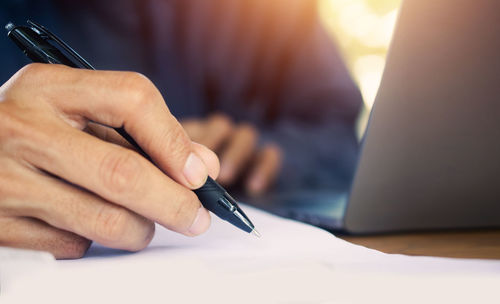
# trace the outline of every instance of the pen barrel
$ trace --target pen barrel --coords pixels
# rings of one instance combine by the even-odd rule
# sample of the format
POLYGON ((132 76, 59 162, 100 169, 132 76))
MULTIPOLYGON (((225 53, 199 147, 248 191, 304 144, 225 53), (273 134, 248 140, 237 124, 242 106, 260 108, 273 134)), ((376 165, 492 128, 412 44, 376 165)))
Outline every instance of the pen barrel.
POLYGON ((34 62, 42 63, 59 64, 77 68, 79 67, 78 65, 69 59, 58 49, 45 40, 40 37, 40 35, 35 32, 31 28, 24 26, 10 26, 9 28, 8 36, 23 52, 27 56, 34 62))
POLYGON ((194 190, 195 193, 204 207, 218 216, 223 219, 226 219, 229 209, 225 208, 225 206, 220 204, 219 200, 224 197, 227 191, 223 188, 210 177, 208 177, 207 181, 201 188, 194 190))
POLYGON ((200 201, 206 209, 212 212, 220 218, 229 222, 239 228, 249 233, 253 230, 254 226, 232 197, 228 194, 226 190, 210 177, 208 177, 207 181, 201 188, 194 190, 200 201))

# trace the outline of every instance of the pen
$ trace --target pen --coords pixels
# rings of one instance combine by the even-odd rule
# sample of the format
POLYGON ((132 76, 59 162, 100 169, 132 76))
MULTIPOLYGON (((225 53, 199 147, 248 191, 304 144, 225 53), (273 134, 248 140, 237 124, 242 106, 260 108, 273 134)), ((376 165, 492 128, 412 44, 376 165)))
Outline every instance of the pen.
MULTIPOLYGON (((61 64, 76 68, 81 68, 95 70, 95 68, 68 45, 44 27, 32 21, 28 21, 28 26, 16 26, 9 22, 5 27, 8 32, 8 35, 13 41, 23 52, 28 57, 34 62, 56 64, 61 64)), ((244 231, 260 237, 260 233, 255 228, 253 224, 238 205, 235 199, 230 196, 225 189, 209 176, 206 182, 200 189, 193 190, 204 207, 215 214, 220 218, 225 220, 244 231)), ((151 161, 149 157, 135 141, 122 127, 114 129, 142 154, 146 158, 151 161)))

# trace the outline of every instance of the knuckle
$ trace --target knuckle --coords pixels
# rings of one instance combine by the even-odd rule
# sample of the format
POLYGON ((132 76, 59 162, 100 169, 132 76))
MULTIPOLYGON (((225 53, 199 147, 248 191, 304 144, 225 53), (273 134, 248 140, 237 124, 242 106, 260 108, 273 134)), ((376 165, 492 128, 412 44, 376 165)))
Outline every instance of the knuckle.
POLYGON ((143 74, 142 74, 138 72, 123 72, 126 78, 133 84, 151 85, 152 84, 149 78, 143 74))
POLYGON ((256 140, 258 136, 258 132, 256 128, 252 125, 248 123, 242 123, 239 128, 241 133, 246 135, 251 140, 256 140))
POLYGON ((160 94, 159 92, 152 82, 152 81, 142 74, 135 72, 124 72, 124 87, 128 90, 128 94, 131 99, 131 111, 135 112, 137 110, 146 108, 151 105, 153 101, 157 99, 156 97, 160 94))
POLYGON ((224 129, 222 130, 232 129, 233 125, 233 123, 230 117, 225 114, 219 113, 217 113, 212 115, 211 120, 216 124, 217 128, 224 129))
POLYGON ((193 191, 186 191, 183 194, 178 196, 178 200, 174 204, 174 206, 170 207, 169 212, 166 212, 167 218, 168 227, 167 228, 178 231, 186 231, 189 229, 192 222, 196 216, 198 210, 201 205, 193 191))
POLYGON ((48 65, 39 63, 30 63, 21 68, 15 75, 15 78, 20 79, 28 77, 36 77, 41 75, 46 74, 48 68, 50 68, 48 65))
POLYGON ((16 85, 20 85, 22 88, 24 85, 29 86, 33 86, 34 83, 40 85, 48 80, 55 70, 60 70, 61 68, 54 65, 45 64, 37 63, 31 63, 26 65, 16 72, 12 78, 12 80, 16 85))
POLYGON ((248 147, 249 151, 254 149, 256 146, 258 138, 258 132, 256 128, 252 125, 247 123, 241 123, 243 124, 239 125, 238 129, 235 133, 235 139, 238 144, 241 145, 248 147))
POLYGON ((131 151, 126 151, 114 150, 107 153, 103 159, 100 166, 99 171, 102 183, 106 188, 115 193, 128 192, 134 191, 138 183, 141 172, 140 163, 137 155, 131 151))
POLYGON ((95 232, 98 237, 106 243, 114 243, 120 241, 125 237, 127 233, 128 219, 127 212, 123 209, 117 207, 111 206, 103 206, 98 213, 95 220, 94 227, 95 232))
POLYGON ((155 228, 154 223, 128 211, 125 209, 114 206, 108 205, 102 207, 94 220, 94 231, 99 241, 106 245, 131 251, 139 251, 147 247, 154 235, 155 228))
POLYGON ((33 104, 38 104, 39 101, 43 99, 42 96, 45 90, 40 90, 48 81, 52 81, 50 76, 61 73, 54 73, 55 70, 62 70, 62 68, 52 65, 36 63, 32 63, 23 67, 19 70, 1 87, 0 94, 0 102, 6 99, 18 99, 18 97, 24 97, 24 101, 33 104), (37 94, 29 94, 33 89, 37 89, 37 94))

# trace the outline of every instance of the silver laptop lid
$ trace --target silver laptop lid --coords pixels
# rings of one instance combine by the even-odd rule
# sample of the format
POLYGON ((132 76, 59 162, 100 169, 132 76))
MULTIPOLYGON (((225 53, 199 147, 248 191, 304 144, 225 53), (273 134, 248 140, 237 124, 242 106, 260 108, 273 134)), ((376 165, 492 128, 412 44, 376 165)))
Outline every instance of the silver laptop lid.
POLYGON ((406 0, 403 4, 365 140, 345 219, 346 228, 351 232, 366 233, 401 230, 500 226, 500 0, 406 0))

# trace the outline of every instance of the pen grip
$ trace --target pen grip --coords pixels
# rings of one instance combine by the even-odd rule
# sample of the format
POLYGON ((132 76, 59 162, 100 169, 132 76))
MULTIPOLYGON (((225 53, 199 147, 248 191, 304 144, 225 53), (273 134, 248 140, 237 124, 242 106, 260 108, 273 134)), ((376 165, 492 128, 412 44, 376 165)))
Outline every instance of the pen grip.
POLYGON ((232 202, 230 202, 231 197, 228 201, 227 195, 229 196, 224 188, 223 188, 216 182, 210 177, 208 177, 206 182, 201 188, 194 190, 195 193, 203 204, 204 207, 215 214, 223 219, 228 219, 228 217, 232 216, 232 212, 237 206, 232 202))
POLYGON ((214 180, 209 176, 208 176, 207 180, 203 186, 195 190, 195 192, 200 192, 200 195, 207 192, 209 193, 216 192, 222 194, 226 192, 226 190, 222 187, 214 180))

